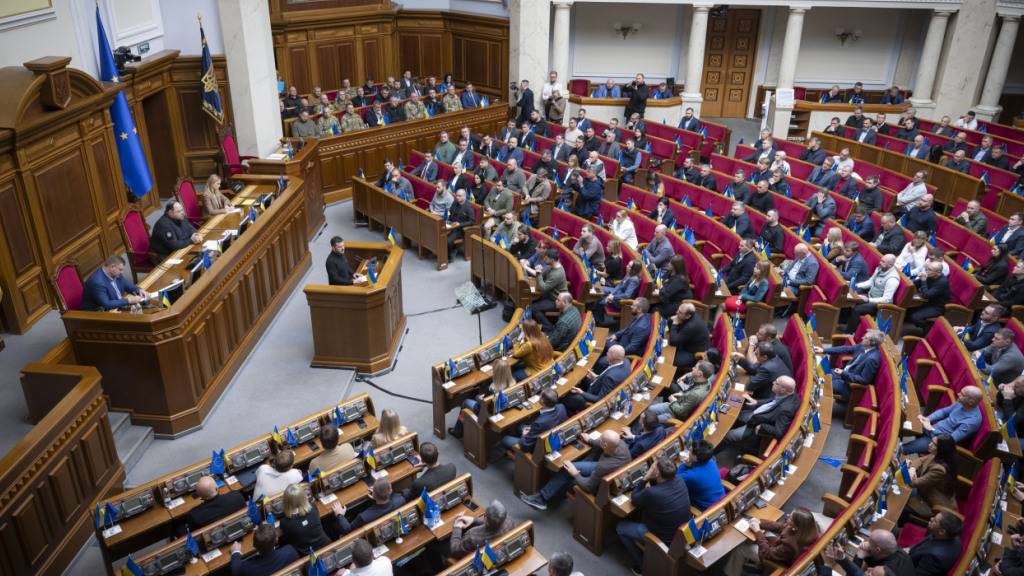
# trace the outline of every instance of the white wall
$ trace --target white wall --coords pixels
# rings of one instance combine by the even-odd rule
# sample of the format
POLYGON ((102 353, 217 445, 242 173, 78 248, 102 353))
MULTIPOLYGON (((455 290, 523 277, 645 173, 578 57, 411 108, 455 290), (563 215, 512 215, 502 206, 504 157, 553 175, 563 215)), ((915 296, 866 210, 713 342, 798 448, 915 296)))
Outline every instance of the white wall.
POLYGON ((573 6, 570 66, 573 78, 588 78, 599 81, 609 77, 617 80, 632 79, 638 71, 647 75, 649 84, 671 76, 681 81, 685 74, 685 42, 689 32, 689 8, 679 5, 657 5, 604 3, 578 3, 573 6), (640 31, 624 39, 611 28, 614 21, 627 25, 638 23, 643 26, 640 31))
POLYGON ((161 5, 164 24, 164 44, 167 48, 180 50, 183 55, 201 55, 201 46, 197 14, 201 14, 203 19, 203 29, 212 55, 224 55, 224 49, 216 0, 162 0, 161 5))
POLYGON ((82 68, 83 60, 76 41, 74 28, 72 24, 71 7, 72 0, 53 0, 54 16, 44 21, 0 31, 0 66, 19 66, 23 63, 44 56, 72 56, 72 67, 82 68))

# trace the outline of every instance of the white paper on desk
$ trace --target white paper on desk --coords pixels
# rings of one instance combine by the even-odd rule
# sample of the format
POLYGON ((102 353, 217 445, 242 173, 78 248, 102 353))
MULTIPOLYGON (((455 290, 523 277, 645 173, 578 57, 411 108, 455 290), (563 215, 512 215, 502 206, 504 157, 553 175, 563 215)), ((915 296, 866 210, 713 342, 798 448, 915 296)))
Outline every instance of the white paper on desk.
POLYGON ((121 533, 123 530, 121 526, 116 524, 109 528, 105 529, 102 533, 104 539, 108 539, 111 537, 121 533))
POLYGON ((1007 502, 1004 498, 1000 503, 1000 505, 1001 509, 1005 512, 1007 509, 1007 502))
POLYGON ((547 454, 545 457, 548 461, 553 462, 561 458, 561 454, 558 452, 554 452, 547 454))
POLYGON ((534 395, 528 398, 528 402, 532 404, 538 403, 540 399, 539 395, 534 395))
POLYGON ((388 471, 386 470, 379 470, 372 472, 371 475, 374 479, 379 479, 388 476, 388 471))
POLYGON ((442 387, 443 389, 447 390, 451 388, 455 385, 455 381, 448 381, 444 383, 443 382, 442 387))
POLYGON ((269 155, 268 155, 266 159, 269 160, 281 160, 285 158, 286 158, 286 154, 280 153, 273 153, 269 155))
POLYGON ((171 500, 166 503, 165 507, 169 510, 173 509, 185 503, 184 499, 182 497, 178 497, 171 500))
POLYGON ((564 385, 568 382, 567 378, 563 377, 560 377, 556 382, 556 384, 560 386, 564 385))
POLYGON ((798 468, 796 465, 790 464, 787 469, 787 474, 794 474, 797 472, 798 468))
POLYGON ((665 361, 665 357, 663 356, 659 356, 657 359, 657 364, 663 364, 665 361))
POLYGON ((589 292, 590 292, 590 294, 594 295, 598 294, 598 291, 593 288, 591 288, 589 292))
POLYGON ((214 240, 208 240, 203 243, 203 249, 206 250, 219 251, 219 245, 218 241, 214 240))
POLYGON ((438 518, 437 520, 433 522, 428 524, 428 528, 433 530, 445 524, 445 523, 442 519, 438 518))
POLYGON ((211 551, 202 555, 201 557, 204 562, 209 562, 221 556, 221 552, 218 548, 211 551))
POLYGON ((337 496, 333 493, 319 497, 321 503, 325 505, 329 505, 337 500, 337 496))
POLYGON ((225 483, 233 485, 238 483, 237 479, 234 475, 230 475, 232 476, 229 476, 224 479, 225 483))
POLYGON ((669 342, 668 339, 662 339, 662 343, 663 347, 665 347, 669 346, 669 342))
POLYGON ((495 415, 490 417, 490 421, 494 423, 495 423, 499 422, 504 419, 504 417, 501 413, 495 415))
POLYGON ((177 265, 182 263, 184 261, 181 259, 174 258, 166 260, 166 264, 171 265, 177 265))
POLYGON ((776 494, 772 491, 770 490, 766 490, 761 493, 760 498, 763 500, 767 502, 773 499, 775 495, 776 494))
POLYGON ((588 435, 588 439, 592 442, 596 441, 600 438, 601 434, 601 432, 596 430, 591 432, 588 435))
POLYGON ((490 372, 493 368, 492 366, 488 364, 481 367, 480 370, 483 372, 490 372))
POLYGON ((912 423, 909 421, 904 421, 903 426, 904 429, 911 430, 913 429, 912 423))
POLYGON ((656 375, 654 376, 653 376, 651 381, 656 385, 661 383, 663 379, 661 375, 656 375))
POLYGON ((624 414, 620 411, 614 411, 610 416, 611 419, 618 420, 622 418, 624 414))
POLYGON ((645 400, 645 395, 643 394, 633 394, 632 399, 633 401, 638 402, 645 400))
POLYGON ((734 385, 734 389, 738 392, 742 393, 745 392, 745 384, 741 383, 737 383, 734 385))
POLYGON ((750 527, 749 522, 745 518, 741 518, 734 523, 734 527, 741 532, 746 532, 750 527))
POLYGON ((814 434, 808 434, 805 439, 804 443, 804 447, 808 447, 808 448, 812 446, 814 439, 814 434))
POLYGON ((629 501, 629 497, 625 494, 620 494, 612 499, 613 503, 620 507, 624 505, 629 501))
POLYGON ((530 292, 535 294, 536 290, 534 286, 530 286, 530 292))
POLYGON ((1007 442, 1004 440, 997 444, 997 450, 1001 451, 1002 452, 1008 452, 1009 448, 1007 442))
POLYGON ((691 555, 696 558, 699 558, 707 552, 706 548, 700 545, 690 549, 688 552, 691 555))
POLYGON ((587 365, 587 357, 583 357, 585 358, 582 358, 576 363, 577 365, 582 367, 587 365))
POLYGON ((390 549, 385 545, 381 545, 373 548, 373 555, 375 559, 387 553, 390 549))
POLYGON ((991 542, 997 546, 1001 546, 1002 540, 1002 533, 998 531, 993 531, 991 535, 991 542))

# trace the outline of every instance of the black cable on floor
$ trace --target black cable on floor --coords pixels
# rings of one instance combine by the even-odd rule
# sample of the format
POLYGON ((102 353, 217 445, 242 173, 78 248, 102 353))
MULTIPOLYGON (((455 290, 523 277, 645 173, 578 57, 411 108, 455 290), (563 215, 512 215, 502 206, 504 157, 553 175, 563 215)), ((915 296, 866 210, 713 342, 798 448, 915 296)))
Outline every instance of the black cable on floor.
POLYGON ((432 404, 432 400, 426 400, 401 394, 385 389, 378 385, 368 378, 360 375, 356 374, 355 379, 356 381, 364 383, 384 393, 391 396, 411 401, 427 404, 432 404))
POLYGON ((439 308, 431 310, 410 314, 406 314, 406 317, 412 317, 440 312, 462 307, 462 304, 456 304, 452 306, 439 308))

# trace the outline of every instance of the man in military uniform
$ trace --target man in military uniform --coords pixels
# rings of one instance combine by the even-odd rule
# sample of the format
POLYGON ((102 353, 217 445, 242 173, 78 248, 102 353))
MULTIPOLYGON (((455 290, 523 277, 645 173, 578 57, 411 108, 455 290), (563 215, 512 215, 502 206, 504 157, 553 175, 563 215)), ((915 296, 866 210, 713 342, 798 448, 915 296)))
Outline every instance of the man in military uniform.
POLYGON ((346 133, 357 130, 363 129, 367 127, 363 120, 355 111, 354 106, 349 102, 346 107, 346 111, 341 122, 341 128, 342 132, 346 133))
POLYGON ((317 122, 317 126, 319 131, 319 135, 326 137, 340 134, 341 130, 338 120, 335 116, 332 111, 328 111, 321 115, 317 122))
POLYGON ((444 163, 451 164, 457 154, 458 150, 454 144, 450 140, 447 131, 442 131, 439 135, 439 140, 433 151, 434 157, 439 161, 444 163))
POLYGON ((459 97, 456 93, 454 84, 447 87, 447 91, 443 99, 444 108, 446 112, 454 112, 463 110, 459 97))
POLYGON ((195 230, 185 215, 185 211, 181 203, 172 200, 165 205, 165 212, 152 228, 150 240, 150 251, 162 260, 175 251, 193 244, 201 244, 203 239, 195 230))
POLYGON ((404 106, 404 115, 406 120, 415 120, 428 118, 427 117, 426 109, 418 94, 414 93, 410 95, 410 99, 404 106))
POLYGON ((323 115, 325 111, 330 112, 334 112, 339 109, 336 104, 330 101, 326 94, 322 94, 319 96, 319 100, 315 108, 315 113, 323 115))
POLYGON ((299 115, 299 118, 292 124, 292 136, 305 138, 308 137, 317 137, 320 132, 316 122, 313 122, 310 118, 309 112, 306 110, 302 110, 299 115))

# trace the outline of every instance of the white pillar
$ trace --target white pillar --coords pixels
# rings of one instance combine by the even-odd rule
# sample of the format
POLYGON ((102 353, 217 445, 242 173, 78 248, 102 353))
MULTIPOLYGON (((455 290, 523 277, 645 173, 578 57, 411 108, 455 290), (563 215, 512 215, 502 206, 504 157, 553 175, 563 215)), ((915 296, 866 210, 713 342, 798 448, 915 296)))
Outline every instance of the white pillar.
POLYGON ((568 88, 570 77, 569 47, 570 27, 570 17, 573 0, 554 0, 554 18, 552 34, 552 69, 557 72, 559 81, 566 89, 564 96, 568 97, 568 88))
MULTIPOLYGON (((801 41, 804 17, 807 7, 791 7, 789 12, 786 30, 784 38, 777 84, 777 90, 792 90, 793 88, 801 41)), ((771 129, 775 137, 785 139, 789 133, 789 126, 793 109, 791 105, 781 106, 776 102, 771 120, 771 129)))
POLYGON ((936 11, 932 13, 919 63, 913 91, 913 96, 910 100, 911 104, 918 109, 919 116, 927 118, 933 117, 930 113, 935 107, 932 94, 948 21, 951 12, 945 11, 936 11), (928 113, 921 114, 922 109, 928 113))
POLYGON ((999 34, 992 54, 981 98, 980 103, 975 109, 979 116, 989 120, 994 119, 1002 109, 999 103, 1010 64, 1019 25, 1019 16, 1001 15, 1002 21, 999 34))
POLYGON ((218 0, 219 18, 228 70, 234 130, 241 154, 264 157, 276 150, 282 135, 277 89, 277 83, 269 14, 268 0, 218 0))
POLYGON ((694 4, 693 9, 690 34, 687 52, 687 66, 684 90, 682 94, 683 107, 694 107, 696 115, 700 116, 700 106, 702 102, 702 75, 706 42, 706 38, 709 10, 714 6, 709 4, 694 4))
MULTIPOLYGON (((529 80, 531 89, 534 93, 535 105, 539 108, 540 93, 548 74, 551 20, 550 7, 550 0, 509 0, 509 80, 518 87, 521 80, 529 80)), ((518 93, 511 93, 509 97, 513 106, 518 97, 518 93)))

